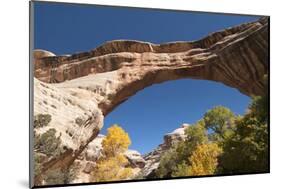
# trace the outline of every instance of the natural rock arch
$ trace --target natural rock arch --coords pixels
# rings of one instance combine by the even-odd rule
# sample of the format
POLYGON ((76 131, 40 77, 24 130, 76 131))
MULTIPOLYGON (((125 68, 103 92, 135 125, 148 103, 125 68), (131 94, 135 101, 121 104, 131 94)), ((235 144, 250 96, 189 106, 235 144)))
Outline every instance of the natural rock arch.
POLYGON ((52 167, 67 166, 80 154, 89 142, 95 138, 103 123, 103 117, 128 98, 144 88, 157 83, 184 78, 209 80, 220 82, 228 86, 236 88, 241 92, 249 96, 254 95, 263 95, 266 91, 264 77, 268 72, 268 18, 263 18, 255 22, 244 24, 214 33, 198 41, 186 42, 175 42, 158 45, 146 42, 121 40, 108 42, 89 52, 68 55, 56 56, 48 51, 38 50, 34 52, 34 59, 35 91, 35 113, 45 113, 50 111, 55 121, 51 122, 51 127, 56 127, 63 135, 70 150, 60 157, 45 164, 45 170, 52 167), (73 122, 77 115, 81 116, 85 122, 78 128, 73 122), (46 104, 41 107, 46 99, 57 104, 46 104), (63 117, 65 108, 68 112, 68 117, 63 117), (50 96, 57 96, 56 100, 51 100, 50 96), (48 106, 60 107, 55 110, 48 106), (64 133, 72 132, 71 137, 64 133), (55 124, 61 124, 60 128, 55 124))

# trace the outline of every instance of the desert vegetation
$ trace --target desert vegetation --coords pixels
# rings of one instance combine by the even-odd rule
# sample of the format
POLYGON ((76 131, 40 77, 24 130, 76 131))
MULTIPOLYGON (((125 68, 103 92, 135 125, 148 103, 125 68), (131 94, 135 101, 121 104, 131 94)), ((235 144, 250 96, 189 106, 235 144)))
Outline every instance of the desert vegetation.
MULTIPOLYGON (((62 143, 60 135, 58 136, 56 135, 57 133, 56 129, 51 128, 42 134, 38 134, 35 130, 34 133, 34 166, 35 182, 40 184, 44 182, 44 183, 49 185, 60 184, 66 184, 75 178, 75 170, 72 166, 66 169, 59 169, 47 171, 46 173, 42 173, 43 163, 62 154, 64 151, 61 144, 62 143)), ((51 120, 51 116, 48 114, 41 114, 34 116, 34 127, 39 128, 48 126, 51 120)))
MULTIPOLYGON (((148 178, 164 178, 194 176, 219 175, 232 174, 268 172, 268 166, 268 98, 266 94, 265 96, 254 97, 245 115, 236 115, 228 108, 221 106, 217 106, 207 111, 202 118, 192 125, 188 126, 185 130, 185 139, 171 146, 166 152, 162 154, 158 168, 148 178)), ((131 140, 128 134, 118 125, 112 125, 108 130, 101 144, 102 149, 100 154, 96 159, 95 164, 90 174, 90 182, 99 182, 134 179, 145 179, 145 177, 139 174, 134 174, 129 162, 125 154, 131 144, 131 140)), ((61 155, 64 151, 61 144, 62 143, 60 134, 53 127, 42 134, 38 134, 34 130, 34 163, 35 177, 39 180, 38 182, 50 185, 57 184, 65 184, 70 183, 77 178, 77 174, 79 174, 79 164, 72 164, 69 168, 51 170, 42 174, 41 170, 43 163, 50 159, 61 155)), ((51 116, 47 115, 35 115, 34 122, 37 128, 47 127, 51 120, 51 116)))
MULTIPOLYGON (((265 96, 253 97, 252 101, 245 115, 236 115, 228 108, 221 106, 217 106, 207 111, 202 118, 192 125, 188 126, 185 130, 185 139, 171 146, 166 152, 162 154, 158 168, 148 178, 164 178, 194 176, 219 175, 231 174, 268 172, 268 168, 268 103, 268 98, 266 94, 265 96)), ((96 159, 95 164, 90 173, 90 182, 99 182, 134 179, 145 179, 143 175, 133 173, 133 169, 125 154, 131 144, 131 140, 128 134, 118 125, 112 125, 108 130, 101 144, 102 149, 100 154, 96 159)), ((41 171, 43 163, 50 159, 61 155, 64 151, 61 144, 62 143, 60 134, 53 128, 49 128, 46 132, 39 134, 34 130, 34 163, 35 177, 39 180, 38 182, 50 185, 57 184, 65 184, 73 182, 79 173, 79 164, 73 164, 68 168, 46 171, 43 175, 41 171)), ((35 116, 34 123, 36 128, 40 128, 47 127, 52 118, 49 114, 35 116)))
POLYGON ((158 168, 155 173, 154 178, 163 178, 189 176, 198 176, 220 174, 228 174, 251 173, 268 172, 268 101, 267 94, 266 96, 253 98, 247 113, 243 116, 236 116, 227 107, 218 106, 206 112, 203 118, 193 125, 186 129, 186 140, 177 144, 163 155, 158 168))
POLYGON ((102 155, 97 162, 95 167, 91 174, 91 181, 96 182, 107 181, 122 180, 129 179, 132 175, 132 169, 125 166, 129 164, 127 159, 123 154, 128 148, 131 143, 129 136, 119 125, 114 125, 108 129, 107 135, 102 143, 103 150, 102 151, 102 155))
POLYGON ((51 121, 51 115, 47 114, 39 114, 35 116, 34 117, 34 128, 40 128, 48 125, 51 121))

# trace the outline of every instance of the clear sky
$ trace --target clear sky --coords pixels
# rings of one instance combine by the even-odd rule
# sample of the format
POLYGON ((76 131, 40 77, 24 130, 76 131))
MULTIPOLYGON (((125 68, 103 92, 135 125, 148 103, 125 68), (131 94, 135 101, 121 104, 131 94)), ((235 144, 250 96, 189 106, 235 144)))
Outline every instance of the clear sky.
MULTIPOLYGON (((35 2, 35 36, 34 47, 40 49, 48 50, 56 54, 70 54, 90 50, 98 46, 107 41, 119 39, 127 39, 147 41, 155 43, 161 43, 173 41, 188 41, 197 40, 212 32, 220 30, 242 23, 257 20, 259 17, 203 13, 155 10, 92 6, 35 2)), ((102 134, 106 134, 106 128, 115 123, 120 124, 130 135, 132 142, 131 149, 137 150, 143 154, 148 152, 154 148, 163 141, 163 135, 176 129, 183 123, 193 123, 200 119, 207 110, 217 105, 222 105, 228 107, 237 114, 243 114, 251 99, 234 89, 215 82, 198 80, 184 79, 183 80, 171 81, 149 87, 141 91, 119 106, 105 118, 105 125, 101 132, 102 134)))

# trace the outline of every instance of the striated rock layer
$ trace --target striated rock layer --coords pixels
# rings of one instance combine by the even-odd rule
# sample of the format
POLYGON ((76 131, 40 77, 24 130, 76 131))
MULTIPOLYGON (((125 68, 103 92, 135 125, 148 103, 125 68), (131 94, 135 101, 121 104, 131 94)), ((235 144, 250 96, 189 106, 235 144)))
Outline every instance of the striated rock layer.
POLYGON ((108 42, 101 46, 91 51, 67 56, 48 56, 39 58, 35 58, 35 77, 42 81, 52 83, 63 83, 68 80, 68 85, 62 84, 65 88, 80 88, 96 94, 97 96, 101 96, 98 103, 104 114, 108 113, 120 103, 140 90, 153 84, 175 79, 186 78, 211 80, 221 82, 231 87, 236 88, 246 95, 259 95, 264 93, 264 89, 263 76, 268 72, 268 26, 267 19, 263 18, 255 22, 245 24, 214 33, 198 41, 188 42, 176 42, 158 45, 150 43, 137 41, 127 41, 121 40, 108 42), (86 84, 80 85, 80 79, 85 76, 84 80, 90 81, 86 84), (95 83, 102 78, 104 83, 95 83), (108 80, 104 80, 108 75, 108 80))
MULTIPOLYGON (((64 154, 44 164, 42 171, 58 167, 65 167, 72 163, 86 147, 98 134, 103 125, 103 118, 116 107, 130 97, 147 86, 166 81, 186 78, 216 81, 237 89, 248 96, 264 94, 266 90, 265 86, 264 77, 268 72, 268 19, 264 17, 258 21, 244 24, 213 33, 198 41, 186 42, 175 42, 158 45, 146 42, 120 40, 108 42, 92 51, 70 55, 57 56, 50 52, 42 50, 35 50, 34 55, 34 114, 49 113, 52 118, 49 128, 55 128, 61 136, 63 144, 67 150, 64 154)), ((44 133, 48 128, 40 128, 37 132, 44 133)))

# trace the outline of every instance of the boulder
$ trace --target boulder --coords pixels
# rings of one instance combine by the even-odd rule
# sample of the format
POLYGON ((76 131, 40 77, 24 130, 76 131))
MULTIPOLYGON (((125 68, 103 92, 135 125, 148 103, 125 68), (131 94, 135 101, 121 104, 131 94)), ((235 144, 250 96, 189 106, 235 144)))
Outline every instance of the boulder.
POLYGON ((139 168, 143 168, 145 165, 145 160, 144 160, 139 152, 135 150, 128 150, 124 153, 130 163, 130 167, 134 168, 138 167, 139 168))

